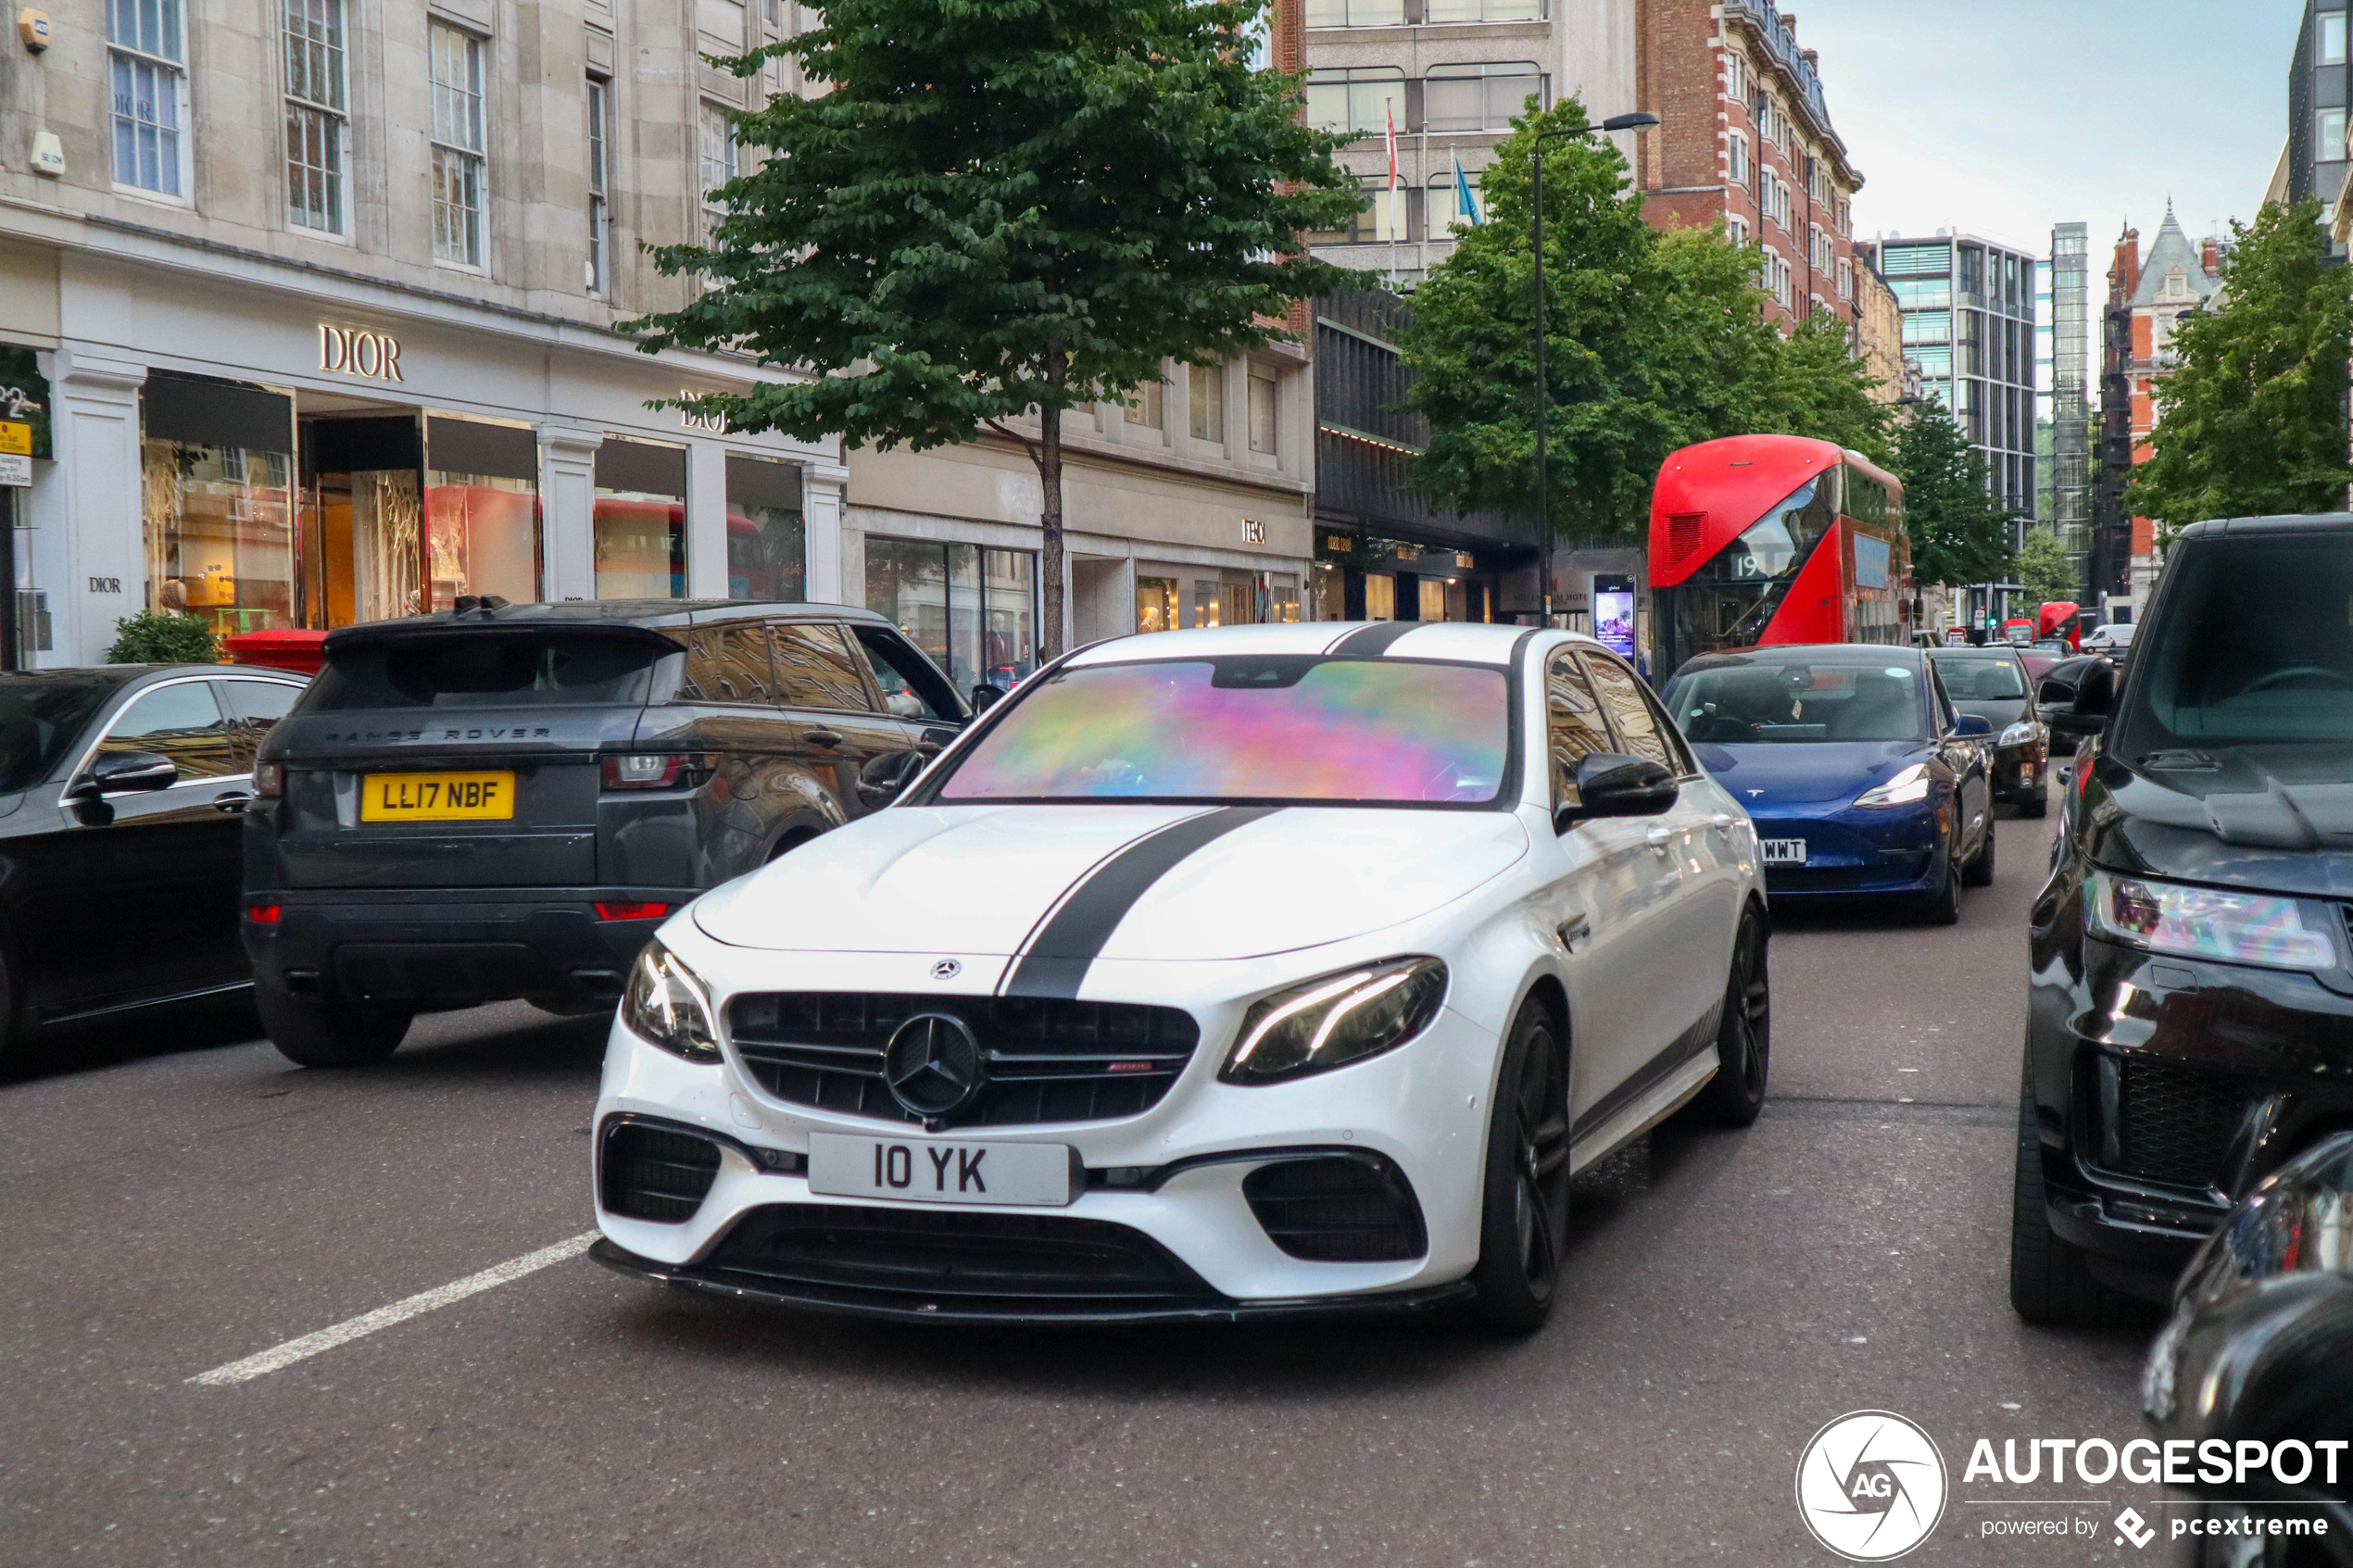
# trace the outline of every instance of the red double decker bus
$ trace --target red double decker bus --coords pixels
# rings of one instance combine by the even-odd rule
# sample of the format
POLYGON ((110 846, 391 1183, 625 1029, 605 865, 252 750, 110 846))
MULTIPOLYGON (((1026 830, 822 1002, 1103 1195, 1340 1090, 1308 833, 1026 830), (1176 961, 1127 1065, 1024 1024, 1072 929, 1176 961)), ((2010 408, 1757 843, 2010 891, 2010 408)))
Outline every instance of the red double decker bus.
POLYGON ((1907 643, 1914 598, 1900 482, 1860 455, 1825 441, 1780 435, 1722 438, 1680 450, 1666 459, 1655 488, 1649 551, 1658 681, 1695 656, 1764 644, 1907 643))

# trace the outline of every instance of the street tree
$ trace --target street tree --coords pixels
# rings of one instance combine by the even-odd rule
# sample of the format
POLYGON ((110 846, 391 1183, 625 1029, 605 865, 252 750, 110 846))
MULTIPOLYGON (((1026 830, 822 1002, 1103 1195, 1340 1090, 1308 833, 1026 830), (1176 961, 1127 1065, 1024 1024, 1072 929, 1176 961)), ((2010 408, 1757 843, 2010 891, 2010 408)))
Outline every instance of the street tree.
POLYGON ((2126 501, 2134 514, 2154 519, 2167 533, 2199 520, 2256 514, 2320 512, 2343 508, 2353 473, 2347 456, 2347 355, 2353 354, 2353 292, 2345 270, 2324 256, 2318 200, 2266 206, 2252 225, 2233 224, 2234 245, 2223 269, 2220 307, 2183 316, 2172 336, 2173 370, 2158 386, 2151 459, 2134 469, 2126 501))
POLYGON ((711 198, 725 210, 707 242, 654 250, 661 270, 696 280, 698 293, 684 307, 631 323, 648 352, 670 346, 733 350, 814 374, 736 395, 705 394, 667 402, 735 429, 922 450, 996 433, 1026 451, 1041 482, 1042 655, 1063 645, 1063 412, 1126 396, 1174 361, 1212 367, 1287 335, 1282 320, 1291 302, 1332 286, 1345 275, 1304 255, 1304 232, 1343 224, 1358 206, 1353 183, 1329 156, 1340 140, 1302 123, 1298 78, 1251 67, 1248 36, 1265 19, 1265 0, 828 0, 814 29, 721 65, 749 77, 771 56, 797 59, 815 95, 779 95, 736 122, 753 166, 711 198), (1036 436, 1007 422, 1038 413, 1036 436))
MULTIPOLYGON (((1543 157, 1549 515, 1562 533, 1598 540, 1639 530, 1659 465, 1678 447, 1721 435, 1766 431, 1821 436, 1884 456, 1886 423, 1868 396, 1872 382, 1831 328, 1801 329, 1786 341, 1765 318, 1756 249, 1730 244, 1721 228, 1653 230, 1619 152, 1599 137, 1571 135, 1545 143, 1543 157)), ((1414 483, 1440 505, 1459 512, 1492 508, 1525 517, 1536 513, 1532 153, 1539 133, 1586 129, 1585 108, 1576 98, 1518 117, 1483 175, 1484 222, 1458 233, 1454 250, 1414 294, 1412 321, 1398 333, 1402 363, 1415 377, 1405 403, 1429 421, 1428 451, 1415 465, 1414 483)))
POLYGON ((2016 556, 2016 580, 2023 586, 2028 601, 2034 604, 2075 600, 2081 592, 2080 573, 2052 528, 2029 528, 2016 556))
POLYGON ((2007 581, 2013 567, 2012 513, 1991 494, 1985 462, 1968 444, 1940 403, 1920 404, 1895 430, 1893 470, 1905 486, 1905 512, 1917 582, 1952 585, 2007 581))

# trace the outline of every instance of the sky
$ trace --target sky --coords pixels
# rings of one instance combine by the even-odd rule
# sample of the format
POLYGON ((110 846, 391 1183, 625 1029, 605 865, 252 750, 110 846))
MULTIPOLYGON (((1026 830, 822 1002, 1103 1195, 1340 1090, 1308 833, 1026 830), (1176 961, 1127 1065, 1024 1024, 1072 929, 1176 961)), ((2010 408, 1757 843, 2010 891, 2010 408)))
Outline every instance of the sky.
POLYGON ((2303 0, 1783 0, 1802 46, 1815 49, 1833 124, 1867 181, 1854 206, 1856 237, 1962 229, 2045 256, 2055 222, 2085 220, 2096 274, 2127 220, 2152 241, 2170 198, 2193 238, 2254 217, 2285 140, 2287 79, 2303 0))

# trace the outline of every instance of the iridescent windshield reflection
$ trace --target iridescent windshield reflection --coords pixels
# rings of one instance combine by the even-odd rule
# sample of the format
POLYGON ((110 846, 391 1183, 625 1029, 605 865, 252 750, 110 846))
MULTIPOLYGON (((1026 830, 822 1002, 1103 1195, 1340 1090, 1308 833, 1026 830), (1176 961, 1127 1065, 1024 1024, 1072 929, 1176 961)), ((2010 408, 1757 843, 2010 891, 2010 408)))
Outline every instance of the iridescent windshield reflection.
POLYGON ((1501 790, 1508 749, 1508 707, 1505 677, 1501 669, 1390 660, 1262 659, 1103 665, 1064 671, 1029 688, 944 782, 937 798, 949 801, 1135 798, 1193 800, 1288 800, 1410 805, 1491 803, 1501 790))

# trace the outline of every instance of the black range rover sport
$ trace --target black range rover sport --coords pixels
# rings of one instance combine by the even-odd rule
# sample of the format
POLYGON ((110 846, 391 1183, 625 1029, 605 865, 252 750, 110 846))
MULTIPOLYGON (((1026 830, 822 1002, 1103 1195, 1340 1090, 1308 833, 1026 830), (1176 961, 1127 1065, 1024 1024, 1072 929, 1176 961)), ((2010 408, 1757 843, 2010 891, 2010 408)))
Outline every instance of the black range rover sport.
POLYGON ((648 601, 480 607, 335 631, 325 641, 325 668, 262 747, 245 820, 243 931, 263 1022, 284 1054, 303 1065, 341 1066, 377 1060, 396 1048, 414 1013, 521 997, 560 1013, 610 1008, 641 946, 679 904, 890 799, 970 717, 970 709, 930 660, 879 615, 837 606, 648 601))
POLYGON ((2259 1180, 2315 1140, 2353 1125, 2353 514, 2202 522, 2180 534, 2126 673, 2093 662, 2073 691, 2045 687, 2055 728, 2091 734, 2069 781, 2053 874, 2030 916, 2030 1005, 2016 1168, 2011 1284, 2013 1305, 2028 1320, 2091 1324, 2118 1320, 2131 1297, 2162 1299, 2194 1248, 2259 1180))

